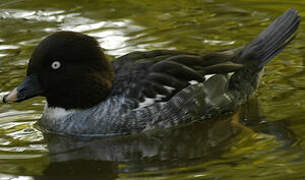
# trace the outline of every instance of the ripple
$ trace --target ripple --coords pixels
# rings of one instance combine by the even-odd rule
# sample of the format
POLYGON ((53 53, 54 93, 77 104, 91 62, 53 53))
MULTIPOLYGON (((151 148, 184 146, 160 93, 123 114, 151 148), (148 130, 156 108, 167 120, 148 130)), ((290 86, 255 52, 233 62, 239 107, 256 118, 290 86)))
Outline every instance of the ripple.
POLYGON ((59 15, 61 14, 65 12, 66 11, 61 10, 55 11, 30 11, 15 9, 1 9, 0 12, 0 18, 7 19, 18 19, 35 20, 39 21, 56 22, 62 22, 64 18, 73 16, 78 15, 77 13, 66 15, 59 15))
POLYGON ((29 159, 39 158, 43 156, 43 154, 20 154, 15 153, 11 154, 0 154, 0 159, 3 160, 11 160, 9 159, 14 160, 29 159))
POLYGON ((0 54, 0 57, 4 57, 10 55, 8 54, 0 54))
POLYGON ((24 111, 26 110, 21 111, 15 110, 9 110, 9 111, 1 113, 0 114, 0 122, 7 122, 4 120, 2 121, 1 118, 10 118, 10 116, 27 115, 34 115, 32 116, 26 116, 29 118, 33 118, 33 116, 36 117, 36 114, 31 114, 35 112, 34 110, 30 110, 24 111))
POLYGON ((73 23, 69 24, 68 23, 64 24, 62 30, 70 31, 74 31, 81 32, 92 30, 101 28, 101 27, 105 26, 106 22, 101 22, 89 24, 87 24, 86 21, 91 21, 89 20, 84 18, 80 18, 75 22, 74 20, 73 23), (85 22, 83 22, 84 20, 85 22))
POLYGON ((21 47, 14 45, 13 45, 0 45, 0 50, 13 49, 17 49, 21 47))
MULTIPOLYGON (((40 144, 42 145, 37 145, 25 146, 21 147, 23 146, 7 147, 0 147, 0 151, 3 153, 6 152, 13 153, 17 153, 24 152, 22 153, 28 152, 32 152, 36 151, 41 152, 47 152, 46 145, 40 144)), ((39 155, 37 156, 35 153, 34 157, 42 157, 39 155)), ((28 154, 27 157, 25 158, 28 158, 28 154)), ((33 157, 33 155, 30 156, 33 157)), ((17 158, 20 159, 20 157, 17 158)), ((0 159, 4 159, 2 158, 0 158, 0 159)))
POLYGON ((18 176, 14 175, 0 174, 0 180, 34 180, 34 177, 28 176, 18 176))
POLYGON ((1 123, 0 126, 0 136, 1 134, 0 143, 0 151, 5 152, 34 152, 32 151, 45 152, 46 150, 46 145, 43 143, 44 139, 42 134, 39 130, 34 127, 34 124, 37 122, 32 120, 33 121, 24 121, 1 123))
POLYGON ((34 46, 38 44, 41 39, 42 38, 36 38, 32 39, 28 40, 28 39, 24 41, 21 41, 17 44, 24 46, 25 45, 29 46, 28 45, 34 46))
POLYGON ((203 42, 207 44, 214 45, 231 45, 235 44, 235 41, 228 41, 214 40, 204 40, 203 42))
POLYGON ((95 37, 97 37, 100 39, 98 40, 101 44, 101 47, 107 49, 113 50, 114 49, 119 49, 124 47, 127 45, 126 42, 126 41, 130 39, 130 38, 125 35, 125 33, 119 30, 105 30, 105 31, 93 33, 88 34, 95 37))

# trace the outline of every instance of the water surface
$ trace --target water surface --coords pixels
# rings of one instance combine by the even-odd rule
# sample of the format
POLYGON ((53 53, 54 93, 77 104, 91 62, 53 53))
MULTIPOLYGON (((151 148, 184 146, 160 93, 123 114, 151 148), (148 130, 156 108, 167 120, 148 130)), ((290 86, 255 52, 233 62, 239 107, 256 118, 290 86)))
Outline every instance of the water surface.
MULTIPOLYGON (((44 98, 35 98, 16 105, 0 105, 0 180, 13 179, 55 179, 93 179, 245 179, 305 179, 305 152, 305 117, 305 72, 304 67, 305 45, 304 22, 299 29, 296 40, 267 65, 261 84, 255 96, 237 110, 234 115, 223 117, 219 119, 161 131, 155 131, 133 136, 90 140, 43 135, 36 123, 39 119, 45 102, 44 98)), ((23 80, 27 63, 33 49, 45 36, 60 30, 70 30, 85 33, 96 37, 110 60, 126 53, 138 50, 169 49, 202 52, 238 47, 250 41, 276 17, 286 10, 292 7, 300 11, 301 16, 305 16, 305 1, 299 0, 233 0, 174 0, 119 0, 97 0, 93 1, 81 0, 72 1, 50 0, 39 1, 35 0, 1 0, 0 8, 0 92, 8 92, 23 80)))

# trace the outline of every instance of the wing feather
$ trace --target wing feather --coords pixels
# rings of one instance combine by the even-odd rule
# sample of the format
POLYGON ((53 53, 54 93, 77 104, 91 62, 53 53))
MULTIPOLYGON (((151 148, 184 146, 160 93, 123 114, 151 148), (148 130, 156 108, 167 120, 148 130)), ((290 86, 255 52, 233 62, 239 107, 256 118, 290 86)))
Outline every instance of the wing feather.
POLYGON ((213 74, 217 73, 224 74, 237 71, 243 67, 243 65, 232 62, 232 61, 239 50, 231 50, 221 51, 206 55, 191 53, 187 53, 179 51, 171 51, 155 50, 157 51, 141 52, 134 52, 121 57, 112 62, 116 75, 113 87, 112 95, 120 95, 124 94, 125 96, 139 101, 139 105, 143 106, 148 106, 156 102, 160 102, 167 101, 176 94, 191 84, 203 82, 209 77, 213 74))

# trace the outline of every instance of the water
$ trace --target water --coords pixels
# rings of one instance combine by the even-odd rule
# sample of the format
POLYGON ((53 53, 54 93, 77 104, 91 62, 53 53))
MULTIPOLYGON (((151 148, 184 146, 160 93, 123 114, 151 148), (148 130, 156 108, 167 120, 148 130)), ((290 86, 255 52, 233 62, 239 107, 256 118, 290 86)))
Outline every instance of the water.
MULTIPOLYGON (((215 120, 162 131, 155 131, 135 136, 98 139, 93 140, 51 136, 44 135, 35 124, 39 119, 44 105, 44 98, 35 98, 19 104, 0 105, 0 179, 85 179, 227 179, 304 179, 305 153, 305 124, 304 120, 305 108, 305 72, 303 63, 305 43, 304 22, 299 29, 296 40, 271 62, 267 66, 260 86, 254 98, 239 108, 234 115, 215 120)), ((49 34, 61 30, 70 30, 82 32, 96 37, 110 59, 135 50, 170 49, 201 52, 238 47, 251 40, 275 18, 290 7, 297 9, 304 18, 305 1, 297 0, 242 0, 229 1, 219 0, 166 0, 126 0, 116 1, 112 0, 96 1, 79 0, 73 1, 49 0, 40 1, 30 0, 1 0, 0 8, 0 92, 8 92, 23 80, 29 56, 39 41, 49 34)))

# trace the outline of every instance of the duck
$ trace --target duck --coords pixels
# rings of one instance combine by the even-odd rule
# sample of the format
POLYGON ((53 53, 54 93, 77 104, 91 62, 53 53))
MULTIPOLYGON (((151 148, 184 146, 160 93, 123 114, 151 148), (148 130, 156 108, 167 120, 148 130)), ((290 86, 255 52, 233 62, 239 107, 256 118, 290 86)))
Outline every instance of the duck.
POLYGON ((70 136, 105 136, 128 135, 143 132, 154 129, 161 129, 183 125, 197 121, 202 121, 233 112, 241 104, 247 101, 254 93, 257 88, 265 65, 285 48, 294 38, 300 22, 300 17, 295 9, 289 9, 276 19, 252 41, 245 46, 232 49, 221 50, 207 53, 198 53, 170 50, 135 51, 119 57, 112 61, 108 60, 96 39, 81 33, 69 31, 59 31, 48 36, 40 42, 33 52, 29 60, 25 79, 13 90, 1 98, 2 103, 17 103, 38 96, 46 97, 46 104, 39 124, 46 132, 70 136))

